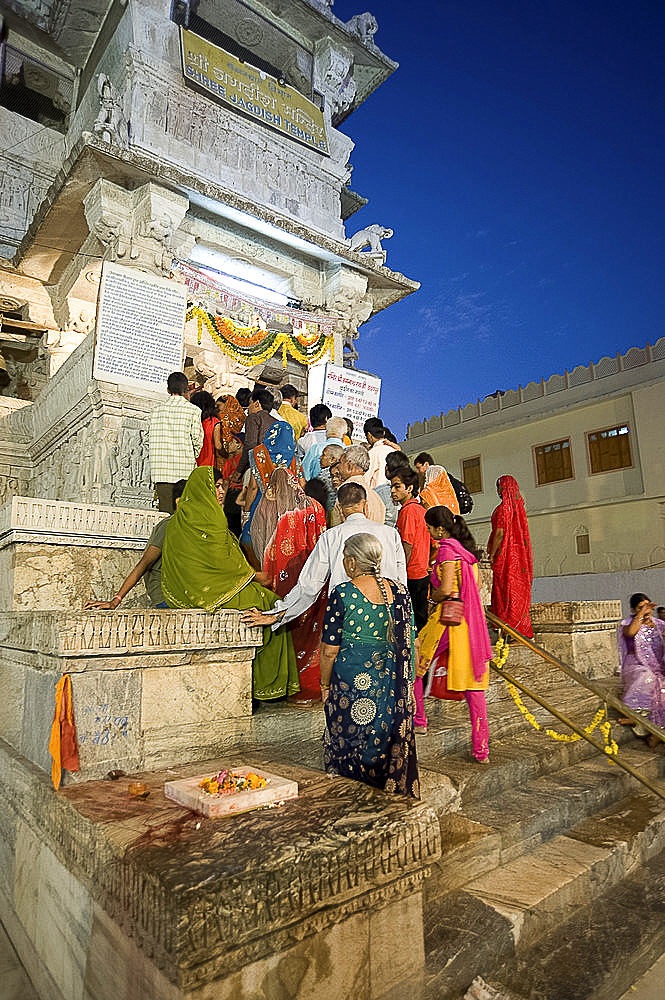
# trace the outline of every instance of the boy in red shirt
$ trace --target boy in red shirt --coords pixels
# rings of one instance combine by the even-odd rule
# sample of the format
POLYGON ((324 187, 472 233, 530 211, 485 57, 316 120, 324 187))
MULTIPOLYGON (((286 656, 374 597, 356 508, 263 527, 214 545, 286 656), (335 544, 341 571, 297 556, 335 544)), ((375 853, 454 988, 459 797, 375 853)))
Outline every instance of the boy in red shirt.
POLYGON ((427 605, 429 574, 430 538, 425 521, 425 511, 417 498, 419 480, 416 472, 409 466, 400 469, 391 479, 391 496, 393 503, 400 506, 396 527, 401 537, 407 564, 407 583, 412 601, 416 630, 420 632, 427 620, 427 605))
MULTIPOLYGON (((416 631, 421 631, 427 620, 427 606, 429 575, 430 537, 425 520, 425 511, 417 498, 419 483, 419 476, 409 465, 400 467, 392 476, 390 491, 393 503, 400 506, 396 527, 402 540, 407 566, 407 584, 412 603, 416 631)), ((414 732, 421 734, 427 734, 427 718, 424 708, 423 678, 417 676, 414 683, 415 710, 414 715, 414 732)))

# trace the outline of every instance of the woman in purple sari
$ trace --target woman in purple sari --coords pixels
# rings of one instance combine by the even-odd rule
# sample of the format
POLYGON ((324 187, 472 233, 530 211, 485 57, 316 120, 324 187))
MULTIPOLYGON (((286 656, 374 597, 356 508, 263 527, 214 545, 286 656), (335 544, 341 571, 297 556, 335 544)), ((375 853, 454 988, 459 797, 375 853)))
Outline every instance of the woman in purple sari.
MULTIPOLYGON (((620 622, 618 637, 618 642, 623 688, 623 700, 628 707, 644 713, 651 722, 665 728, 665 621, 651 616, 656 606, 644 593, 637 593, 630 597, 631 615, 620 622)), ((637 724, 633 727, 637 737, 647 736, 644 728, 637 724)))

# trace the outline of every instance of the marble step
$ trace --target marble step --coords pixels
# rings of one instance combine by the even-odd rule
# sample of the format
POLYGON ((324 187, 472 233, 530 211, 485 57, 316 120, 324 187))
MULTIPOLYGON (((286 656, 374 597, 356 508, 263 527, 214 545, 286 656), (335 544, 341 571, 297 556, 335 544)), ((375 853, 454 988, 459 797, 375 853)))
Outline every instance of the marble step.
MULTIPOLYGON (((321 739, 325 725, 322 705, 308 708, 296 707, 287 701, 258 704, 251 718, 229 721, 227 734, 219 749, 248 748, 295 744, 305 746, 309 754, 307 766, 316 766, 315 757, 311 757, 311 748, 321 739)), ((426 700, 429 728, 427 739, 418 741, 419 752, 427 756, 429 747, 438 755, 470 750, 470 726, 466 702, 442 702, 431 698, 426 700)), ((522 731, 529 731, 529 727, 509 696, 507 701, 505 683, 499 678, 491 683, 488 695, 488 711, 492 742, 522 731)), ((587 723, 593 715, 599 704, 597 697, 579 688, 573 693, 566 683, 550 692, 554 705, 587 723)), ((531 703, 528 707, 542 724, 553 725, 550 714, 531 703)), ((558 728, 565 728, 556 722, 558 728)))
MULTIPOLYGON (((490 767, 479 766, 471 757, 471 736, 468 716, 460 721, 453 738, 448 729, 442 734, 436 725, 429 725, 427 736, 417 736, 418 757, 423 795, 433 796, 447 784, 454 788, 458 805, 478 799, 483 800, 509 791, 542 774, 550 773, 598 753, 594 746, 582 739, 572 742, 558 741, 530 727, 518 711, 516 727, 508 726, 501 732, 501 719, 490 711, 490 767)), ((613 723, 611 736, 622 746, 640 747, 629 728, 613 723)), ((591 720, 599 703, 594 702, 576 712, 576 720, 586 726, 591 720)), ((549 718, 546 724, 560 733, 568 733, 566 726, 549 718)), ((598 729, 593 736, 602 742, 598 729)))
MULTIPOLYGON (((432 872, 426 891, 426 905, 435 906, 439 895, 524 856, 544 842, 568 831, 629 794, 647 792, 638 782, 616 766, 611 767, 604 758, 596 755, 578 761, 553 773, 542 774, 516 787, 462 804, 460 809, 438 813, 442 839, 442 857, 432 872)), ((628 762, 652 779, 659 779, 665 766, 664 754, 639 745, 635 751, 622 747, 621 753, 628 762)), ((433 804, 425 795, 424 801, 433 804)))
MULTIPOLYGON (((507 956, 497 966, 492 978, 527 1000, 619 1000, 635 981, 665 953, 665 852, 661 852, 634 870, 618 884, 612 885, 585 905, 575 909, 534 944, 507 956)), ((443 994, 430 992, 426 1000, 443 1000, 443 994)), ((665 995, 665 988, 661 984, 660 992, 654 992, 653 997, 665 995)))
MULTIPOLYGON (((665 803, 655 795, 636 791, 637 782, 598 759, 591 758, 500 797, 441 818, 444 854, 425 886, 425 940, 428 959, 428 998, 460 997, 476 975, 506 983, 519 992, 519 980, 505 980, 496 967, 548 935, 576 909, 622 882, 629 874, 665 848, 665 803)), ((632 763, 654 777, 663 771, 663 755, 639 750, 623 750, 632 763)), ((534 993, 549 999, 550 993, 534 993)))

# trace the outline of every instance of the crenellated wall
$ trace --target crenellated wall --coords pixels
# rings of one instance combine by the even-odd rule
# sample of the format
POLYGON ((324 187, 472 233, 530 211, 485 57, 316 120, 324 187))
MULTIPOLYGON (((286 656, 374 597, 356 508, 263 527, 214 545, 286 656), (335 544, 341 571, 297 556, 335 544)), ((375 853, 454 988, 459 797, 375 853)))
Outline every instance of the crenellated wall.
MULTIPOLYGON (((660 572, 665 566, 665 440, 661 431, 665 418, 665 337, 654 344, 632 348, 626 352, 497 394, 410 426, 405 447, 412 456, 423 450, 461 479, 464 461, 473 459, 481 474, 480 489, 473 494, 474 509, 467 519, 480 545, 486 544, 490 533, 490 516, 498 501, 495 484, 500 475, 511 475, 517 480, 526 505, 531 535, 538 599, 546 601, 587 597, 586 581, 593 573, 602 576, 589 592, 596 598, 625 600, 628 581, 639 580, 640 571, 660 572), (630 443, 630 463, 598 472, 591 467, 588 433, 627 424, 630 443), (566 440, 571 472, 564 478, 542 483, 537 474, 535 448, 566 440)), ((665 593, 661 593, 658 574, 647 586, 654 587, 654 601, 665 603, 665 593)))
MULTIPOLYGON (((415 440, 442 430, 449 430, 480 417, 486 417, 511 411, 508 419, 520 420, 520 414, 512 408, 537 400, 546 400, 551 408, 567 406, 566 397, 559 397, 549 403, 550 397, 585 386, 590 389, 584 395, 599 395, 611 391, 613 387, 597 384, 601 380, 660 362, 665 361, 665 336, 652 345, 648 344, 643 348, 632 347, 623 355, 619 353, 614 357, 604 357, 599 362, 576 366, 572 371, 565 370, 563 374, 553 374, 549 378, 490 395, 481 400, 408 425, 407 430, 407 442, 419 449, 426 449, 427 445, 415 440)), ((640 372, 640 380, 663 377, 665 367, 660 366, 652 372, 640 372)), ((575 402, 580 397, 576 393, 575 402)))

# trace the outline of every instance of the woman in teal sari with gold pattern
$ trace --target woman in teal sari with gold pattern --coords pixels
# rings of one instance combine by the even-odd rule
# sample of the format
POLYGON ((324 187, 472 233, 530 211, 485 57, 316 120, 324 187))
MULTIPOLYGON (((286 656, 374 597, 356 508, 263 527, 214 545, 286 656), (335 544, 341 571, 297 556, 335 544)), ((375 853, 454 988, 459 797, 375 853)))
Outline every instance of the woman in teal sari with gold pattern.
MULTIPOLYGON (((275 603, 278 597, 255 581, 255 571, 248 564, 235 537, 229 530, 222 506, 225 491, 222 475, 210 466, 196 468, 190 476, 178 506, 167 527, 162 556, 162 589, 169 608, 201 608, 210 612, 226 609, 244 610, 255 607, 267 612, 275 603)), ((253 698, 260 700, 269 700, 296 693, 299 689, 298 671, 291 638, 286 629, 263 628, 264 645, 257 651, 253 664, 253 698)))
POLYGON ((409 593, 401 583, 384 580, 379 574, 382 552, 381 543, 372 535, 360 533, 348 538, 344 546, 344 567, 350 580, 337 586, 330 596, 324 624, 320 655, 321 687, 325 708, 324 764, 327 772, 361 781, 387 791, 419 798, 419 784, 413 723, 412 669, 415 634, 409 593))

